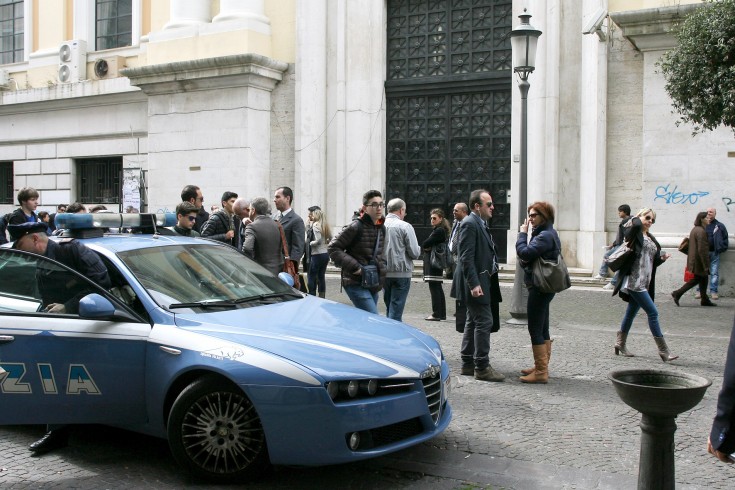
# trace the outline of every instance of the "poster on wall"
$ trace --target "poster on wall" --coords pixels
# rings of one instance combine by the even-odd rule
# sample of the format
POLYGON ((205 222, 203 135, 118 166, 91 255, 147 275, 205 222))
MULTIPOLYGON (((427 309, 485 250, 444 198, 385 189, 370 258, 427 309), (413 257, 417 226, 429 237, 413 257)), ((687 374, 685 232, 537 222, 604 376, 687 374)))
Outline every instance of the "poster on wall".
POLYGON ((139 213, 141 206, 140 181, 140 169, 123 169, 123 178, 122 195, 123 193, 122 207, 124 213, 139 213))

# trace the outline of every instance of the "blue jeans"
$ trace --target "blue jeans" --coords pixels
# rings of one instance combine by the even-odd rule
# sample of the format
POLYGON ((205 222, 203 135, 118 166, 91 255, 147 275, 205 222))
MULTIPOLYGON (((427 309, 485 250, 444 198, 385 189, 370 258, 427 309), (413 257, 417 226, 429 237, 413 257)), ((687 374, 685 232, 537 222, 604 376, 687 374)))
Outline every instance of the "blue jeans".
POLYGON ((402 316, 409 291, 411 283, 410 278, 398 278, 390 277, 385 279, 384 288, 384 301, 386 308, 386 317, 402 322, 402 316))
POLYGON ((720 254, 716 252, 709 252, 710 262, 710 293, 718 293, 719 274, 720 254))
POLYGON ((638 312, 641 308, 647 313, 649 328, 654 337, 662 337, 663 335, 660 328, 658 318, 658 311, 652 299, 647 291, 640 292, 628 291, 630 298, 624 317, 622 321, 620 331, 627 334, 631 328, 634 319, 638 312))
POLYGON ((311 255, 310 260, 308 274, 308 286, 309 294, 316 295, 317 291, 324 293, 326 288, 326 283, 325 274, 329 260, 329 255, 325 253, 323 254, 317 254, 311 255))
POLYGON ((485 305, 472 302, 467 302, 467 315, 461 347, 461 357, 463 366, 471 366, 473 363, 476 370, 483 370, 489 366, 490 336, 493 323, 492 308, 490 304, 485 305))
POLYGON ((532 345, 544 345, 546 340, 550 340, 549 325, 549 319, 550 303, 553 299, 556 293, 544 293, 539 291, 534 287, 528 289, 527 311, 528 321, 528 329, 531 339, 532 345))
MULTIPOLYGON (((619 248, 619 246, 612 247, 604 254, 602 264, 600 268, 599 273, 602 277, 606 277, 608 273, 609 268, 606 260, 611 254, 619 248)), ((614 275, 611 281, 612 286, 616 286, 619 278, 619 271, 614 273, 614 275)))
POLYGON ((370 290, 358 285, 349 285, 344 287, 345 291, 355 307, 372 313, 378 314, 377 304, 378 300, 378 292, 372 293, 370 290))

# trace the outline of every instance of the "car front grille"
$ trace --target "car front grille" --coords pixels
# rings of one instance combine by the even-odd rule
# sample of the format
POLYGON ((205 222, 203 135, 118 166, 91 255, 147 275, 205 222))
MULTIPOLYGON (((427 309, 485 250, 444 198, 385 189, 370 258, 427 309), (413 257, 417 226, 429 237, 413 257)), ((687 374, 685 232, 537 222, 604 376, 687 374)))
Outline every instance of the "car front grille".
POLYGON ((441 387, 442 389, 441 373, 439 373, 432 377, 426 377, 422 379, 422 383, 433 422, 436 424, 440 420, 442 409, 442 402, 441 387))

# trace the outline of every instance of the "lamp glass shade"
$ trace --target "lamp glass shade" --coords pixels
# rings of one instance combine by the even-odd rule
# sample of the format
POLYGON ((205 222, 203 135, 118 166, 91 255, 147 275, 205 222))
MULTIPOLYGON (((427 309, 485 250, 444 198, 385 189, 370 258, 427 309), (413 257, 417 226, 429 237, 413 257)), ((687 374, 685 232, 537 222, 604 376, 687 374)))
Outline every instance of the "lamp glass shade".
POLYGON ((515 71, 532 71, 535 67, 535 61, 539 31, 521 31, 516 35, 512 34, 510 39, 512 48, 512 60, 515 71))

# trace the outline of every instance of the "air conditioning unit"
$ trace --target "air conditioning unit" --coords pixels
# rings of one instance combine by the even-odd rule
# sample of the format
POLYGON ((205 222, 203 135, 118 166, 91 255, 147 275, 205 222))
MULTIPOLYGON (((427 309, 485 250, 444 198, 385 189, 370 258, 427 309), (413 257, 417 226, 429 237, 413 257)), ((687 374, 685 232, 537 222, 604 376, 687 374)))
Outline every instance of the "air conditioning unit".
POLYGON ((59 50, 59 61, 58 78, 61 83, 68 83, 77 82, 86 79, 86 63, 87 51, 86 42, 82 40, 73 40, 62 43, 59 50))
POLYGON ((96 80, 114 78, 119 77, 119 70, 125 67, 125 58, 120 56, 113 56, 97 59, 94 63, 93 76, 92 78, 96 80))

